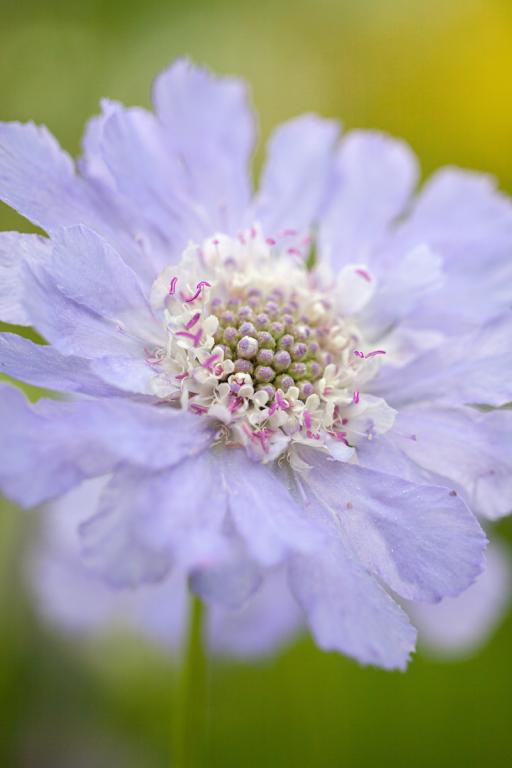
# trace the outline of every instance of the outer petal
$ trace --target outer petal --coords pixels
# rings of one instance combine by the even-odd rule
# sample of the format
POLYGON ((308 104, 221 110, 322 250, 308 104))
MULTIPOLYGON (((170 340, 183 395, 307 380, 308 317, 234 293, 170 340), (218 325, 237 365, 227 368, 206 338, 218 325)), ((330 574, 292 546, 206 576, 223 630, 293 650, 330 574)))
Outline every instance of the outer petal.
POLYGON ((303 615, 296 601, 291 595, 285 573, 281 570, 268 572, 260 589, 238 610, 226 610, 217 605, 210 606, 208 617, 208 627, 209 645, 216 654, 245 658, 273 653, 286 642, 290 641, 304 626, 303 615))
POLYGON ((320 227, 320 244, 323 251, 336 269, 353 262, 366 262, 374 249, 380 244, 390 226, 405 208, 416 184, 418 172, 416 160, 408 147, 403 143, 378 133, 360 131, 351 133, 342 141, 337 158, 335 184, 330 205, 320 227))
POLYGON ((333 535, 331 542, 321 553, 310 555, 297 555, 291 560, 289 573, 290 587, 306 614, 308 622, 319 646, 325 650, 336 650, 353 657, 363 664, 372 664, 389 669, 404 669, 414 648, 416 635, 405 614, 362 566, 341 534, 333 535))
POLYGON ((84 224, 99 232, 121 249, 124 259, 149 280, 154 277, 149 264, 145 263, 140 250, 131 234, 130 220, 118 209, 117 205, 98 190, 76 175, 73 161, 60 147, 52 135, 43 127, 38 127, 33 124, 1 123, 0 128, 0 198, 35 223, 50 233, 66 225, 84 224))
POLYGON ((146 110, 135 108, 127 109, 119 104, 103 101, 103 114, 95 119, 85 137, 85 155, 82 161, 84 172, 123 201, 123 208, 130 212, 131 219, 136 223, 143 239, 148 241, 147 258, 151 259, 156 273, 177 258, 190 239, 200 240, 204 237, 203 224, 197 202, 188 193, 188 180, 179 156, 170 150, 165 131, 159 120, 146 110))
POLYGON ((327 461, 313 451, 308 451, 304 458, 312 468, 307 481, 315 496, 335 516, 363 565, 382 579, 396 592, 406 598, 435 602, 444 596, 457 595, 471 584, 482 570, 485 537, 480 527, 463 502, 447 488, 411 483, 400 478, 351 465, 327 461))
POLYGON ((31 408, 22 393, 14 387, 3 385, 0 389, 0 434, 3 444, 9 449, 4 451, 0 468, 0 488, 6 495, 24 506, 32 506, 60 495, 86 479, 107 473, 122 461, 155 469, 173 465, 185 456, 194 454, 204 449, 212 438, 204 421, 185 412, 153 407, 117 399, 64 403, 42 399, 31 408))
POLYGON ((215 464, 209 451, 189 460, 183 461, 175 467, 156 472, 125 466, 117 471, 101 497, 97 514, 82 526, 82 540, 87 558, 91 565, 116 586, 133 586, 144 581, 159 581, 173 564, 186 569, 201 566, 215 565, 225 557, 226 549, 221 533, 221 528, 227 509, 225 493, 218 482, 215 464))
POLYGON ((229 508, 232 518, 239 533, 244 540, 248 551, 253 558, 264 566, 272 566, 283 560, 290 551, 309 551, 321 545, 323 540, 317 529, 308 518, 304 511, 292 497, 284 483, 284 478, 280 478, 269 466, 250 460, 245 452, 240 450, 225 451, 224 462, 224 478, 229 498, 229 508))
POLYGON ((252 214, 253 218, 261 223, 266 234, 273 237, 285 230, 290 229, 307 232, 316 221, 326 198, 331 171, 334 147, 338 135, 339 127, 335 121, 325 120, 313 115, 304 115, 288 122, 278 128, 270 140, 267 161, 252 214))
POLYGON ((86 228, 81 226, 58 232, 54 239, 54 246, 44 263, 25 265, 31 279, 26 279, 26 291, 30 282, 30 303, 27 296, 27 308, 30 318, 39 331, 62 352, 87 357, 99 357, 110 354, 137 354, 142 357, 145 342, 161 340, 161 327, 153 317, 134 272, 121 259, 105 240, 86 228))
POLYGON ((23 297, 24 293, 22 264, 26 260, 42 260, 47 256, 51 241, 38 235, 27 235, 14 232, 1 232, 0 237, 0 321, 21 325, 30 325, 30 321, 24 306, 23 297))
POLYGON ((444 478, 465 494, 471 509, 476 513, 494 520, 512 511, 512 410, 502 410, 483 413, 468 407, 451 408, 436 406, 411 406, 400 411, 396 421, 397 443, 405 454, 423 468, 444 478), (404 439, 401 435, 413 435, 415 439, 404 439))
POLYGON ((510 560, 510 553, 505 548, 494 543, 489 546, 486 559, 486 568, 474 585, 455 599, 447 599, 436 605, 423 605, 416 603, 408 605, 412 619, 418 629, 426 649, 437 654, 448 655, 468 654, 477 650, 490 636, 502 618, 510 602, 512 591, 512 570, 510 560))
POLYGON ((157 77, 154 87, 154 101, 157 114, 164 126, 170 151, 179 158, 184 169, 189 196, 203 209, 205 226, 210 232, 221 231, 230 232, 239 227, 250 196, 248 165, 254 138, 253 119, 247 103, 246 88, 242 82, 233 78, 216 78, 205 69, 196 67, 186 60, 179 60, 157 77))
POLYGON ((35 344, 27 339, 17 335, 3 332, 0 336, 0 372, 33 385, 64 392, 77 392, 85 394, 100 396, 110 396, 122 394, 119 389, 108 384, 92 372, 89 361, 73 356, 64 356, 49 346, 35 344))
POLYGON ((372 390, 395 407, 418 401, 437 400, 457 404, 487 404, 497 406, 503 405, 512 400, 512 379, 510 375, 510 361, 512 357, 512 313, 510 310, 491 321, 478 331, 454 340, 448 340, 433 350, 423 354, 399 370, 383 367, 379 376, 372 384, 372 390))

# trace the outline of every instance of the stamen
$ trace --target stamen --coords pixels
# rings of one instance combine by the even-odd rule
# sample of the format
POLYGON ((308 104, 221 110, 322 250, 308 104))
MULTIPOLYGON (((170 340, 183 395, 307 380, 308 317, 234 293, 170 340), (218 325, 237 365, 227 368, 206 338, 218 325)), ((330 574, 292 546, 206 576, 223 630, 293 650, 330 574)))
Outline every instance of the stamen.
POLYGON ((178 279, 178 277, 174 276, 171 280, 168 292, 169 295, 174 295, 176 291, 176 286, 178 279))
POLYGON ((194 326, 200 318, 201 316, 200 312, 193 315, 193 317, 185 324, 185 328, 188 330, 194 326))
POLYGON ((182 294, 181 295, 182 300, 187 303, 191 303, 195 301, 200 295, 203 287, 211 287, 210 283, 206 281, 200 281, 196 286, 196 290, 192 296, 187 297, 182 294))

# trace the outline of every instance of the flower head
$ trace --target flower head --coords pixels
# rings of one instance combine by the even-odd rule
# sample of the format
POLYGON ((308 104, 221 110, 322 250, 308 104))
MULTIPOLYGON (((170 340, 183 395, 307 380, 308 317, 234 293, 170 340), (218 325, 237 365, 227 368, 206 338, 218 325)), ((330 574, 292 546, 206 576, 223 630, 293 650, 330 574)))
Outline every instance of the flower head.
POLYGON ((0 468, 0 484, 5 493, 26 507, 50 501, 97 477, 105 484, 79 529, 83 557, 109 583, 119 587, 161 582, 172 572, 187 574, 193 590, 211 604, 235 610, 277 575, 284 579, 320 645, 387 668, 406 666, 416 633, 391 593, 412 601, 434 602, 463 592, 480 574, 485 537, 470 510, 495 518, 510 511, 510 411, 483 411, 475 405, 499 406, 512 399, 508 367, 511 339, 510 295, 503 282, 511 270, 512 208, 486 178, 455 171, 442 171, 415 198, 416 164, 407 147, 378 133, 355 133, 337 143, 337 125, 310 115, 288 122, 273 135, 258 194, 251 196, 248 166, 254 132, 243 86, 233 79, 220 79, 180 61, 156 79, 156 115, 108 102, 87 129, 79 173, 45 130, 14 124, 0 126, 0 194, 49 233, 48 238, 7 233, 0 240, 2 320, 33 325, 50 344, 44 347, 7 333, 0 341, 0 368, 15 378, 74 395, 66 402, 42 400, 32 407, 10 386, 2 387, 0 432, 10 448, 0 468))

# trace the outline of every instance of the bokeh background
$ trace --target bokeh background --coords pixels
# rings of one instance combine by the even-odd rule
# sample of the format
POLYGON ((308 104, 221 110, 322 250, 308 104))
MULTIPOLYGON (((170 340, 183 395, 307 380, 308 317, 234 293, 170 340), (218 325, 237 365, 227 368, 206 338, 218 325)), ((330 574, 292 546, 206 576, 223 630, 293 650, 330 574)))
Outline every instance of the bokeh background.
MULTIPOLYGON (((340 118, 346 127, 376 127, 406 138, 418 153, 425 173, 446 162, 495 173, 503 189, 512 192, 512 1, 503 0, 261 0, 257 3, 239 0, 0 0, 0 119, 44 122, 72 154, 79 153, 81 129, 104 95, 132 104, 148 105, 151 77, 175 57, 185 53, 219 71, 241 74, 251 82, 263 140, 279 121, 306 110, 340 118)), ((252 664, 213 663, 208 670, 207 765, 228 768, 272 766, 326 767, 407 766, 508 766, 512 764, 512 616, 507 617, 486 647, 476 655, 447 662, 420 650, 406 675, 366 669, 336 655, 320 653, 306 637, 274 658, 252 664)), ((24 574, 27 553, 37 533, 36 515, 25 514, 4 502, 0 508, 0 764, 4 768, 162 768, 169 765, 174 669, 167 657, 133 638, 114 636, 85 641, 64 637, 37 616, 24 574)), ((0 229, 30 230, 30 225, 5 207, 0 207, 0 229)), ((512 541, 512 524, 508 520, 498 526, 499 534, 512 541)))

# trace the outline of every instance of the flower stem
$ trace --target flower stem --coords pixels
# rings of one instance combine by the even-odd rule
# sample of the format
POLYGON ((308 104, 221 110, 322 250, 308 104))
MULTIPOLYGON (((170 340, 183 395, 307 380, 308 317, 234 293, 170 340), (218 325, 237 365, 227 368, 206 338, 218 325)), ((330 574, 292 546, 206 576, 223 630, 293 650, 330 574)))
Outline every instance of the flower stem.
POLYGON ((203 645, 203 619, 204 609, 200 599, 191 593, 188 636, 177 681, 174 711, 173 768, 195 768, 204 764, 202 760, 205 715, 206 671, 206 657, 203 645))

